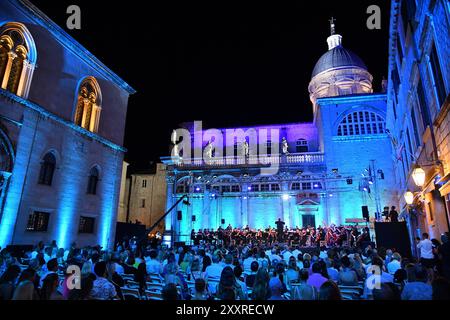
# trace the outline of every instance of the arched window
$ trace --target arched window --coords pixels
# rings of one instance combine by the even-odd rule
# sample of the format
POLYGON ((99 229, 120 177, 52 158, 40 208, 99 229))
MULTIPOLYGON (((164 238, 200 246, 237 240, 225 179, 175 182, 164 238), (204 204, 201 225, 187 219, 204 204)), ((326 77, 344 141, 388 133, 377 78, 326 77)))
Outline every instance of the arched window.
POLYGON ((87 192, 88 194, 95 195, 97 190, 97 187, 99 179, 99 171, 97 167, 96 166, 91 169, 88 181, 88 185, 87 192))
POLYGON ((298 139, 296 142, 296 152, 299 153, 304 153, 309 151, 308 145, 308 141, 304 139, 298 139))
POLYGON ((56 159, 55 155, 51 152, 48 152, 44 157, 42 163, 41 161, 41 165, 39 177, 39 184, 51 186, 52 182, 55 168, 56 164, 56 159))
POLYGON ((74 117, 74 123, 92 132, 97 132, 98 130, 99 121, 101 110, 101 93, 99 85, 94 77, 88 77, 82 80, 77 90, 77 96, 76 107, 74 117))
POLYGON ((34 41, 26 27, 23 24, 11 22, 0 27, 0 87, 22 97, 27 98, 32 76, 36 62, 36 51, 34 41))
POLYGON ((385 121, 383 117, 374 112, 366 111, 357 111, 346 115, 339 125, 337 129, 337 136, 355 136, 364 135, 385 134, 385 121))

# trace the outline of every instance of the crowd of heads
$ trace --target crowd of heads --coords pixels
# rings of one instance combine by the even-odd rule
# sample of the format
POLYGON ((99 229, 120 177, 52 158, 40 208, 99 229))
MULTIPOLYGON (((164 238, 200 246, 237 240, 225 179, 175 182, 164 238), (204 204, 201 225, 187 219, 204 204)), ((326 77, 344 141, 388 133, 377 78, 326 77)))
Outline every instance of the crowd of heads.
POLYGON ((130 278, 137 285, 142 298, 156 279, 161 288, 158 293, 163 300, 334 300, 353 299, 376 300, 450 300, 449 267, 449 243, 446 237, 443 242, 433 241, 433 260, 403 256, 394 249, 375 248, 370 245, 358 248, 335 247, 331 248, 306 248, 278 243, 267 245, 243 245, 203 244, 191 246, 168 247, 161 244, 145 245, 126 243, 118 246, 113 250, 103 250, 99 246, 78 248, 75 243, 68 249, 59 248, 54 241, 48 245, 41 243, 21 257, 16 257, 4 249, 0 255, 0 300, 127 300, 125 292, 130 278), (73 270, 81 270, 79 275, 74 275, 73 270))

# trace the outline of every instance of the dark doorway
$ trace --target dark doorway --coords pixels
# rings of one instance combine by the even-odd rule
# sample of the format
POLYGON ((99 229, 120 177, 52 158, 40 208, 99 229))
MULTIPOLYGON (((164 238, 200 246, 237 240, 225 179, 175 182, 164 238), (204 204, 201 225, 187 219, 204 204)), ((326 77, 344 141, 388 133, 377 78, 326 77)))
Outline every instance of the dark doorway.
POLYGON ((306 227, 310 226, 315 228, 315 215, 309 214, 306 214, 302 215, 302 227, 306 227))

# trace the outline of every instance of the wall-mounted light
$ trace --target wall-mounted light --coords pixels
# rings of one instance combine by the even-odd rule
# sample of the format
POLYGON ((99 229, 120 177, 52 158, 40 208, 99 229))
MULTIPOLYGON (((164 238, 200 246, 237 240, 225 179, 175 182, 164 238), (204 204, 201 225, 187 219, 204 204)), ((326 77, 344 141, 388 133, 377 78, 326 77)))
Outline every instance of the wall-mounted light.
POLYGON ((417 186, 422 187, 425 183, 426 174, 425 172, 420 166, 416 165, 413 170, 412 175, 414 182, 417 186))
POLYGON ((408 192, 405 192, 404 196, 405 202, 409 205, 413 204, 414 200, 414 194, 410 191, 406 191, 408 192))

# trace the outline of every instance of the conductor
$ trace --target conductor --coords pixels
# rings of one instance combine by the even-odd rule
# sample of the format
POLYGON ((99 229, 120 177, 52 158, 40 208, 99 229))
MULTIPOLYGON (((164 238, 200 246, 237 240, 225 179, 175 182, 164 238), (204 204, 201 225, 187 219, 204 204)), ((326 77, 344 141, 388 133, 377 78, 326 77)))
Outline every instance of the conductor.
POLYGON ((277 237, 279 242, 281 242, 283 239, 283 235, 285 222, 281 221, 281 218, 279 218, 275 223, 277 227, 277 237))

